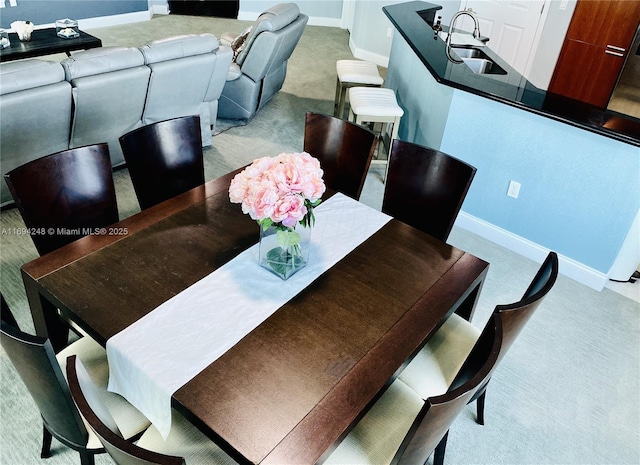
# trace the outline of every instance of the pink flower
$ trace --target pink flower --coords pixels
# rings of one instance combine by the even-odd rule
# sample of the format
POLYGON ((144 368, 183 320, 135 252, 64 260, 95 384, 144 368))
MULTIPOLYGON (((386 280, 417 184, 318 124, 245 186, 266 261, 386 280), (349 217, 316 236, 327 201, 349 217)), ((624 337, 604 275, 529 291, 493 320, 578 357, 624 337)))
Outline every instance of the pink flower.
POLYGON ((246 196, 249 188, 249 183, 250 181, 244 170, 235 176, 230 183, 229 192, 230 201, 233 203, 242 203, 246 196))
POLYGON ((306 152, 300 153, 282 153, 275 157, 265 157, 254 160, 252 164, 234 177, 229 188, 229 196, 231 203, 242 203, 242 211, 258 221, 269 219, 276 224, 280 224, 286 227, 294 227, 298 222, 302 221, 312 208, 312 204, 320 199, 326 188, 322 179, 323 172, 318 161, 306 152))
POLYGON ((287 227, 293 227, 306 215, 307 211, 304 200, 300 195, 286 195, 277 202, 271 219, 276 223, 280 222, 287 227))

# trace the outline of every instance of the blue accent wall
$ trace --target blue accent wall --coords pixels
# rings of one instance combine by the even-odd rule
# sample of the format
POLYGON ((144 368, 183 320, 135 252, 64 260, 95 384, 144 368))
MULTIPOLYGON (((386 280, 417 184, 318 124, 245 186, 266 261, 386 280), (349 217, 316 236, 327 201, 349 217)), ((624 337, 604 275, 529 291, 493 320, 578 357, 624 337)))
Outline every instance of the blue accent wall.
POLYGON ((399 133, 400 139, 441 150, 476 166, 477 172, 462 208, 466 213, 604 274, 609 273, 640 206, 640 148, 492 100, 437 83, 403 38, 395 33, 385 85, 395 90, 400 104, 405 110, 399 133), (514 199, 506 195, 510 179, 522 183, 519 198, 514 199))
POLYGON ((441 146, 442 151, 461 158, 475 166, 477 172, 463 207, 467 213, 604 273, 609 272, 640 206, 640 150, 636 147, 525 111, 465 92, 455 90, 441 146), (516 200, 506 195, 510 179, 523 184, 516 200))
POLYGON ((145 11, 148 11, 148 0, 18 0, 16 7, 10 7, 7 0, 5 8, 0 9, 0 27, 9 28, 11 22, 18 20, 28 20, 37 25, 54 23, 59 19, 70 18, 75 20, 145 11))

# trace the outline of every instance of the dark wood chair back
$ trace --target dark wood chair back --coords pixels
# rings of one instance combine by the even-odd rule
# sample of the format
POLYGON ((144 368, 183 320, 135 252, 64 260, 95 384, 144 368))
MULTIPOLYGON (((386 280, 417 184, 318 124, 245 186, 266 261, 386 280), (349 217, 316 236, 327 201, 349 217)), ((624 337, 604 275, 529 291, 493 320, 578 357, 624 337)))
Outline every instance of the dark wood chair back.
POLYGON ((143 210, 176 196, 204 183, 204 167, 202 141, 199 116, 194 115, 176 118, 151 124, 134 130, 122 136, 119 140, 139 204, 143 210))
POLYGON ((108 145, 103 143, 58 152, 29 162, 7 173, 4 177, 39 254, 43 255, 111 224, 119 220, 117 205, 108 145))
POLYGON ((1 293, 0 295, 1 311, 0 315, 0 319, 15 328, 19 328, 18 324, 5 299, 1 293))
MULTIPOLYGON (((557 254, 552 251, 547 256, 521 300, 511 304, 495 306, 492 319, 498 318, 503 332, 501 345, 497 361, 501 361, 525 325, 553 286, 558 276, 559 267, 557 254)), ((493 338, 492 330, 493 326, 491 318, 481 334, 473 349, 456 376, 448 391, 455 389, 464 383, 472 376, 480 362, 476 353, 478 348, 492 344, 493 338)), ((478 400, 477 411, 479 424, 484 424, 484 397, 490 379, 487 379, 484 385, 480 387, 470 401, 478 400)))
POLYGON ((559 270, 558 255, 554 252, 549 252, 527 290, 525 292, 521 300, 515 303, 503 305, 497 305, 494 311, 501 317, 504 330, 504 341, 499 360, 501 360, 504 356, 533 314, 555 283, 559 270))
POLYGON ((101 406, 91 405, 94 400, 91 392, 90 380, 79 359, 75 355, 68 357, 66 366, 68 382, 72 397, 83 416, 100 440, 108 454, 112 457, 117 465, 184 465, 185 461, 182 457, 170 456, 144 449, 126 440, 107 427, 98 416, 94 409, 101 406))
MULTIPOLYGON (((88 433, 71 396, 70 392, 49 340, 25 333, 12 323, 15 319, 8 308, 3 305, 0 326, 0 341, 3 347, 36 404, 43 419, 45 431, 47 431, 62 443, 80 453, 84 464, 93 463, 93 454, 101 450, 88 452, 83 446, 87 444, 88 433)), ((45 432, 42 455, 43 458, 49 456, 50 436, 45 432)))
POLYGON ((317 113, 307 112, 305 121, 304 140, 304 151, 318 159, 324 172, 323 178, 327 186, 357 200, 359 199, 376 146, 377 136, 372 131, 359 125, 331 116, 317 113))
POLYGON ((382 211, 443 241, 447 239, 476 172, 476 168, 466 163, 439 151, 408 142, 395 139, 392 145, 382 206, 382 211))
POLYGON ((473 370, 469 371, 469 377, 457 387, 442 395, 428 398, 391 463, 401 465, 410 465, 426 463, 430 455, 434 452, 434 465, 443 465, 448 432, 450 427, 465 406, 470 402, 476 391, 488 381, 496 366, 502 342, 502 322, 495 314, 490 320, 487 326, 487 334, 491 336, 487 344, 478 345, 473 349, 472 354, 476 363, 473 370))

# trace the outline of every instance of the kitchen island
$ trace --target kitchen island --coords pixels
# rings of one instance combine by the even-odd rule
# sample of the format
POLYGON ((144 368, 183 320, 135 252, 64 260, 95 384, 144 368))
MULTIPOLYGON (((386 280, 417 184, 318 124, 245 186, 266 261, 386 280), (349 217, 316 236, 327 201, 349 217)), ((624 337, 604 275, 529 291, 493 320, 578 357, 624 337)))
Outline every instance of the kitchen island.
POLYGON ((398 134, 401 139, 436 148, 476 166, 478 170, 458 220, 459 225, 533 259, 541 260, 548 249, 558 251, 563 262, 562 273, 597 289, 605 285, 619 254, 626 254, 627 235, 639 234, 632 228, 640 210, 640 121, 551 94, 537 88, 490 50, 490 42, 482 49, 505 74, 477 74, 449 53, 444 40, 434 32, 429 23, 440 6, 417 1, 386 6, 382 9, 396 29, 393 40, 385 86, 395 90, 399 103, 405 111, 398 134), (510 181, 520 182, 521 188, 518 198, 506 196, 510 181))

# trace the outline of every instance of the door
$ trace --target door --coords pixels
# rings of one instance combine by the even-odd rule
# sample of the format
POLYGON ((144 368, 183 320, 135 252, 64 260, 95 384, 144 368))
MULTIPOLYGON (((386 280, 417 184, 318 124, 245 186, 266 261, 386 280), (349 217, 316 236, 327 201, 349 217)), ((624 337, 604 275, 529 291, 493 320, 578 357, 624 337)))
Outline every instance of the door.
MULTIPOLYGON (((489 37, 488 47, 493 51, 521 74, 527 76, 529 59, 535 43, 537 30, 540 24, 546 0, 463 0, 461 8, 472 8, 479 20, 481 35, 489 37)), ((465 24, 470 26, 470 22, 465 16, 465 24)), ((468 31, 473 29, 465 27, 468 31)))

